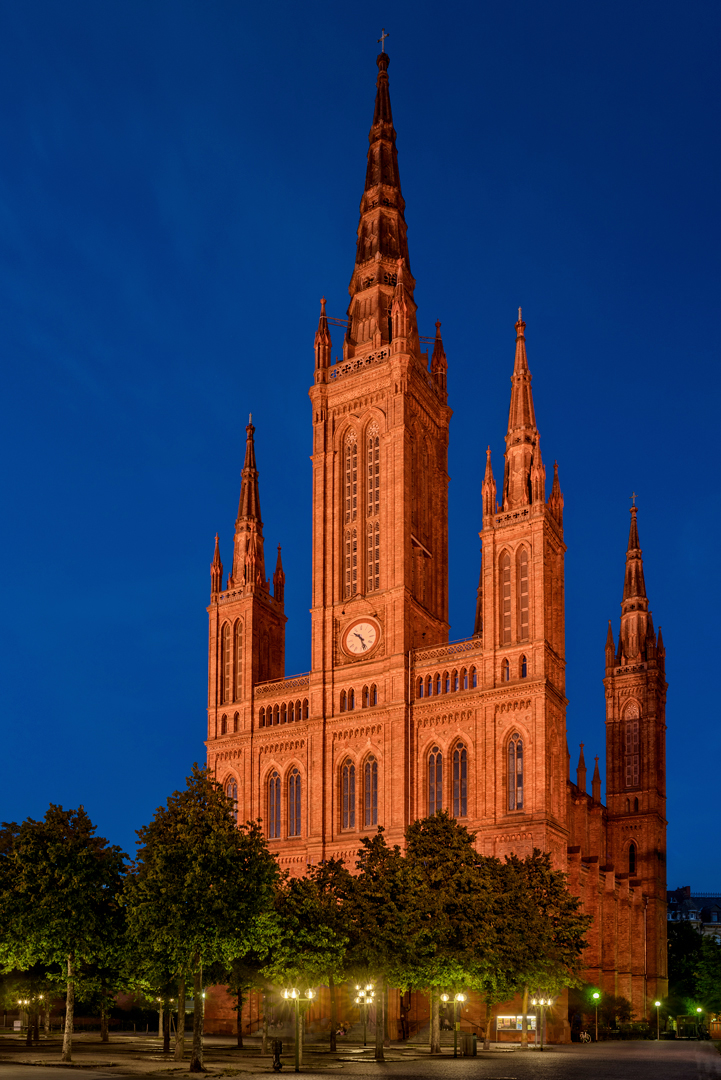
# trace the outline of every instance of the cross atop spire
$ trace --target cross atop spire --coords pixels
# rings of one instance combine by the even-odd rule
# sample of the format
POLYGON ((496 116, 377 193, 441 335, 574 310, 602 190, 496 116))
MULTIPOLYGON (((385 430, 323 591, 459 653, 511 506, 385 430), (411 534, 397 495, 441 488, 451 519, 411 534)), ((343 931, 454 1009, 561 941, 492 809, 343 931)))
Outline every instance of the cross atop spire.
POLYGON ((378 40, 382 47, 382 52, 385 53, 385 40, 389 35, 385 30, 385 28, 382 28, 382 32, 381 36, 378 40))

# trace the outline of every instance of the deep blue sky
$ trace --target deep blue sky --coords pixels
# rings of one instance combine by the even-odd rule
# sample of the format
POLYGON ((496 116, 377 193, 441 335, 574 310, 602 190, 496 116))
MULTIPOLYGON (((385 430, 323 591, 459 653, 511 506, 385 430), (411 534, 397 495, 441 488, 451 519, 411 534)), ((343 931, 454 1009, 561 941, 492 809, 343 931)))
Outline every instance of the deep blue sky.
POLYGON ((440 317, 449 360, 452 637, 471 634, 477 580, 482 469, 487 442, 501 471, 517 307, 523 305, 537 413, 547 466, 557 457, 565 497, 569 735, 574 768, 581 739, 589 767, 605 747, 603 669, 607 619, 618 625, 631 490, 637 491, 648 591, 667 646, 669 885, 721 890, 716 851, 718 706, 712 683, 719 602, 719 211, 718 2, 622 2, 342 3, 23 0, 0 11, 0 313, 2 330, 3 564, 1 820, 42 815, 49 801, 86 807, 102 833, 132 851, 134 833, 204 754, 209 565, 216 529, 228 564, 247 414, 254 412, 266 545, 283 543, 288 617, 287 674, 309 668, 310 538, 310 386, 319 296, 327 295, 331 314, 345 314, 374 94, 376 41, 383 24, 389 31, 391 89, 421 334, 440 317))

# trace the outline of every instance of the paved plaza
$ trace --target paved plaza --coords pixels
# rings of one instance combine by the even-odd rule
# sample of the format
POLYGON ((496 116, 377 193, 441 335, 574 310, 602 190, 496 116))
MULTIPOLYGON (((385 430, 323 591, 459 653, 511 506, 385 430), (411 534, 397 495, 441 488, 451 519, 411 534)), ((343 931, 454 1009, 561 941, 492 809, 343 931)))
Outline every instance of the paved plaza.
MULTIPOLYGON (((303 1075, 319 1079, 330 1075, 390 1077, 394 1080, 500 1080, 716 1080, 721 1080, 721 1057, 713 1043, 663 1041, 659 1043, 639 1041, 549 1047, 543 1051, 499 1048, 468 1058, 454 1059, 447 1047, 441 1057, 430 1057, 426 1049, 395 1044, 388 1048, 386 1064, 375 1064, 372 1049, 347 1044, 335 1054, 320 1046, 307 1047, 303 1075)), ((110 1080, 121 1077, 178 1077, 188 1075, 188 1063, 177 1063, 162 1054, 159 1040, 116 1036, 109 1044, 101 1045, 97 1036, 83 1035, 74 1040, 74 1067, 60 1066, 60 1041, 25 1050, 19 1039, 0 1038, 0 1080, 60 1080, 79 1073, 83 1080, 110 1080)), ((271 1058, 260 1056, 259 1047, 250 1046, 239 1052, 229 1039, 212 1037, 206 1040, 206 1066, 210 1077, 247 1077, 272 1075, 271 1058)), ((294 1076, 292 1046, 288 1046, 281 1075, 294 1076)))

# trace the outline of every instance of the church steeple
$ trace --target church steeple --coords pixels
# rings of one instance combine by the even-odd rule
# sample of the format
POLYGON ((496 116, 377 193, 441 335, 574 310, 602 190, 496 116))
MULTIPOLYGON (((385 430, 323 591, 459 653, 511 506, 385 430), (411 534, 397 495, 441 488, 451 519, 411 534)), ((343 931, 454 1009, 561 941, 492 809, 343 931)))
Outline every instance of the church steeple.
POLYGON ((264 554, 264 544, 260 511, 260 500, 254 441, 255 428, 252 423, 252 414, 246 429, 246 451, 242 474, 238 516, 236 522, 233 565, 229 587, 249 586, 268 591, 268 583, 265 577, 264 554))
POLYGON ((580 792, 586 794, 587 773, 583 750, 585 745, 581 742, 580 747, 580 753, 577 768, 577 786, 580 792))
POLYGON ((274 598, 278 603, 283 604, 284 600, 284 595, 285 575, 283 570, 281 554, 281 545, 279 544, 275 571, 273 576, 274 592, 274 598))
POLYGON ((618 650, 619 662, 629 661, 640 657, 649 659, 649 650, 655 651, 656 641, 646 591, 637 522, 637 508, 634 504, 631 509, 631 519, 627 551, 622 605, 621 628, 618 650))
POLYGON ((315 353, 315 376, 316 382, 325 381, 327 377, 326 373, 331 363, 331 351, 332 345, 326 312, 326 301, 324 296, 320 301, 321 307, 318 328, 316 332, 314 343, 315 353))
POLYGON ((402 313, 405 329, 402 334, 410 351, 418 352, 415 302, 413 296, 415 281, 410 271, 404 201, 402 197, 396 145, 396 133, 393 125, 388 78, 389 55, 383 52, 377 56, 378 76, 373 122, 370 131, 365 186, 361 201, 355 266, 349 287, 348 329, 344 345, 344 359, 351 357, 359 351, 389 345, 394 335, 394 318, 402 313))
POLYGON ((503 495, 503 510, 509 510, 545 501, 545 472, 540 455, 540 437, 536 424, 531 385, 531 377, 526 356, 525 325, 520 307, 516 325, 516 347, 508 427, 506 438, 506 456, 503 495))

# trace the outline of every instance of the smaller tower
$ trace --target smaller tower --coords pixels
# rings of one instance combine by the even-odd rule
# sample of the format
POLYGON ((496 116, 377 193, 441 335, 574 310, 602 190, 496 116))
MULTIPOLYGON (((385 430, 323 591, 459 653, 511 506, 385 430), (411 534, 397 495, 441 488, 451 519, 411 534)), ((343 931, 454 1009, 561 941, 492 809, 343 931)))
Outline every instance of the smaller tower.
POLYGON ((211 567, 211 602, 209 608, 209 668, 208 739, 233 735, 251 725, 254 688, 260 682, 282 678, 284 671, 285 618, 283 601, 285 578, 279 553, 273 580, 273 595, 265 572, 263 526, 261 518, 259 487, 254 438, 255 429, 251 417, 246 428, 246 445, 234 539, 233 562, 226 588, 222 586, 223 567, 220 558, 218 537, 211 567))
POLYGON ((580 753, 577 768, 577 787, 582 794, 586 794, 587 773, 583 751, 584 745, 582 742, 580 745, 580 753))
POLYGON ((606 675, 604 682, 606 689, 608 856, 617 873, 626 873, 641 886, 646 912, 646 973, 643 987, 634 987, 634 1000, 644 1000, 644 1016, 649 1015, 648 1002, 667 993, 666 900, 666 820, 665 719, 666 687, 663 643, 657 642, 647 596, 637 522, 637 506, 632 507, 626 558, 619 639, 616 653, 610 624, 605 645, 606 675))

